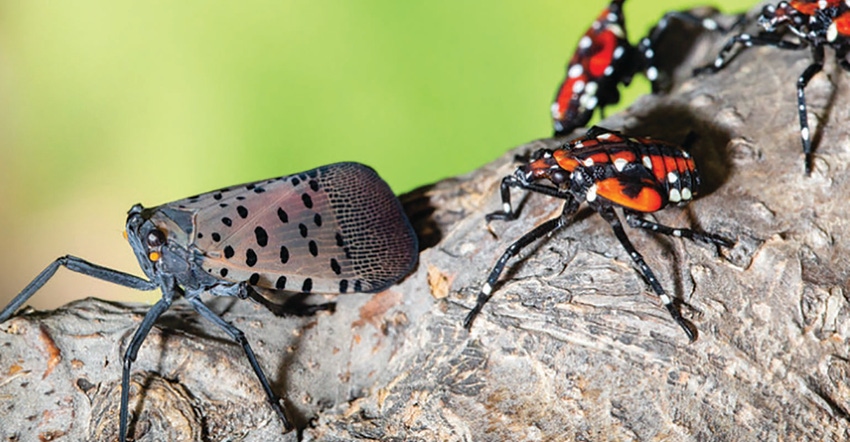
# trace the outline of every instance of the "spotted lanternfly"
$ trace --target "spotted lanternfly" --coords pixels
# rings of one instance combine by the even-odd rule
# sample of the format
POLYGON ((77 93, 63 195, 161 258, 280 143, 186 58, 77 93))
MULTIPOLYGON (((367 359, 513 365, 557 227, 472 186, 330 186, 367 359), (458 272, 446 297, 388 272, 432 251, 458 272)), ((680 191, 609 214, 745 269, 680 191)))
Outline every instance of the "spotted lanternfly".
POLYGON ((124 356, 119 432, 121 442, 125 441, 127 430, 130 368, 142 343, 156 321, 177 297, 184 297, 200 315, 214 323, 241 345, 271 405, 287 429, 291 429, 278 397, 273 391, 242 331, 225 321, 200 300, 201 293, 261 300, 260 292, 279 295, 281 291, 329 293, 379 292, 407 274, 416 262, 418 251, 417 238, 399 203, 386 183, 369 167, 356 163, 336 163, 297 174, 226 188, 151 208, 134 205, 128 212, 126 236, 148 280, 94 264, 73 256, 60 257, 37 276, 0 314, 0 322, 5 321, 63 266, 73 271, 120 285, 141 290, 161 289, 163 296, 146 315, 133 336, 124 356))
POLYGON ((659 91, 659 71, 655 64, 655 53, 654 49, 672 19, 695 24, 709 30, 722 29, 714 20, 700 18, 686 12, 670 12, 664 15, 646 37, 642 38, 637 46, 631 45, 627 37, 624 14, 622 8, 625 0, 614 0, 602 12, 582 37, 567 66, 566 77, 559 87, 551 107, 555 136, 567 135, 576 128, 584 126, 589 122, 595 110, 619 102, 620 98, 618 88, 620 84, 629 85, 634 75, 642 71, 652 83, 654 93, 659 91))
POLYGON ((802 73, 797 80, 797 107, 800 129, 800 134, 804 157, 804 168, 806 176, 811 174, 813 160, 811 134, 807 118, 807 107, 805 97, 805 88, 812 77, 824 68, 824 47, 829 46, 834 48, 839 65, 846 71, 850 71, 850 63, 846 58, 850 48, 850 7, 847 2, 838 0, 795 0, 790 2, 782 1, 775 5, 769 4, 764 7, 757 21, 762 29, 758 34, 741 33, 729 39, 719 53, 713 64, 697 69, 695 73, 708 72, 715 72, 725 67, 729 60, 728 55, 734 46, 739 43, 745 48, 756 46, 771 46, 783 49, 801 50, 810 47, 812 52, 813 61, 802 73), (796 37, 796 41, 783 39, 786 30, 796 37))
POLYGON ((629 240, 614 209, 618 207, 622 209, 630 226, 662 234, 688 238, 731 248, 733 243, 717 235, 670 227, 643 219, 639 214, 655 212, 671 205, 684 205, 690 202, 697 193, 700 181, 693 158, 682 148, 674 144, 648 138, 627 137, 618 132, 594 126, 582 137, 568 142, 556 150, 540 150, 532 156, 533 160, 519 167, 514 174, 504 177, 501 183, 502 210, 489 214, 487 220, 514 220, 517 216, 512 207, 510 199, 510 188, 516 187, 566 200, 560 215, 541 224, 515 242, 502 254, 479 292, 476 305, 465 318, 464 325, 467 330, 492 295, 493 289, 508 260, 532 242, 568 225, 584 201, 610 224, 615 235, 674 319, 685 331, 691 342, 697 336, 675 307, 672 298, 668 296, 651 270, 629 240))

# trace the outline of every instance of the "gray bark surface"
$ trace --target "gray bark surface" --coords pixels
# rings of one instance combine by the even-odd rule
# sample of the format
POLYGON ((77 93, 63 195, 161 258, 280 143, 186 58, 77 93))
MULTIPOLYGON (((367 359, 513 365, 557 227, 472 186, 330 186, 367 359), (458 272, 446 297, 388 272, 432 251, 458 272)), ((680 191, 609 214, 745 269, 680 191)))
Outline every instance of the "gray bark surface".
MULTIPOLYGON (((850 438, 850 307, 850 203, 850 142, 848 136, 850 81, 828 49, 826 70, 813 78, 806 91, 817 151, 813 174, 805 177, 796 115, 795 80, 810 62, 810 52, 755 47, 740 53, 725 70, 693 78, 690 70, 711 61, 728 35, 674 30, 666 53, 684 54, 668 93, 641 97, 629 109, 605 120, 602 125, 632 134, 680 142, 692 130, 700 137, 692 151, 704 179, 702 197, 683 209, 668 209, 650 216, 663 224, 700 229, 737 239, 729 250, 627 228, 631 239, 700 334, 691 344, 648 287, 602 218, 585 210, 567 228, 534 244, 509 264, 489 302, 468 333, 461 325, 492 265, 509 244, 545 220, 558 215, 562 202, 545 196, 512 192, 521 212, 517 221, 485 223, 483 215, 500 209, 499 181, 516 167, 515 157, 565 140, 542 139, 517 148, 473 172, 420 189, 402 197, 425 247, 415 272, 384 293, 338 296, 336 311, 305 318, 281 318, 248 301, 220 299, 209 302, 224 318, 243 330, 299 430, 284 434, 241 350, 226 335, 198 317, 186 303, 178 302, 155 326, 133 366, 131 409, 137 440, 238 441, 301 440, 423 440, 470 441, 533 440, 840 440, 850 438)), ((86 299, 49 312, 25 312, 0 325, 0 439, 7 441, 54 440, 116 441, 122 354, 148 307, 86 299)))

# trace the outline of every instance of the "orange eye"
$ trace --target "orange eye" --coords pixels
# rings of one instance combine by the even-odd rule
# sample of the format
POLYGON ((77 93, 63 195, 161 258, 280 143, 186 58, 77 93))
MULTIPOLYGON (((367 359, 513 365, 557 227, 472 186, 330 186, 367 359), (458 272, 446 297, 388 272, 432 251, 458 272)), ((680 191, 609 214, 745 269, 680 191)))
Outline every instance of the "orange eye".
POLYGON ((156 252, 150 252, 149 255, 149 260, 153 262, 154 262, 158 261, 161 257, 160 253, 156 252))
POLYGON ((126 230, 124 230, 123 232, 122 230, 122 235, 124 239, 128 241, 128 234, 126 230))

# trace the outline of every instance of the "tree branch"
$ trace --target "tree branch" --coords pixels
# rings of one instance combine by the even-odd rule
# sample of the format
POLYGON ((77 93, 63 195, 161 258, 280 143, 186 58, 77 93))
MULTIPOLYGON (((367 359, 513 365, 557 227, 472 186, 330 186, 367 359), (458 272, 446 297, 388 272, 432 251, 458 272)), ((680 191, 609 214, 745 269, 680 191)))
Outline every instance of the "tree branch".
MULTIPOLYGON (((219 299, 211 305, 246 334, 299 431, 284 435, 239 347, 180 302, 157 323, 134 364, 131 409, 137 440, 587 440, 660 439, 685 440, 816 440, 850 438, 850 358, 848 354, 850 274, 850 195, 848 131, 848 76, 831 60, 806 91, 817 148, 813 176, 805 177, 796 117, 795 80, 809 62, 810 52, 759 48, 745 50, 723 71, 693 78, 691 69, 710 62, 728 36, 709 33, 689 37, 682 28, 657 53, 681 54, 668 94, 641 97, 629 109, 604 121, 602 126, 678 142, 691 130, 700 136, 692 152, 704 177, 702 197, 684 209, 669 209, 654 215, 663 224, 701 229, 738 239, 731 251, 629 229, 632 241, 699 331, 699 339, 691 345, 648 288, 603 219, 587 211, 561 232, 540 242, 511 263, 470 333, 460 326, 491 266, 509 243, 559 212, 561 202, 539 195, 513 195, 521 203, 518 221, 485 223, 484 215, 499 209, 499 180, 515 168, 514 157, 542 147, 556 148, 562 140, 543 139, 518 148, 473 172, 420 189, 403 198, 424 245, 417 270, 400 284, 381 294, 339 296, 335 313, 305 318, 280 318, 247 301, 219 299), (669 49, 685 42, 686 52, 669 49)), ((116 440, 122 352, 147 308, 87 299, 55 311, 24 313, 0 325, 0 433, 4 440, 116 440)))

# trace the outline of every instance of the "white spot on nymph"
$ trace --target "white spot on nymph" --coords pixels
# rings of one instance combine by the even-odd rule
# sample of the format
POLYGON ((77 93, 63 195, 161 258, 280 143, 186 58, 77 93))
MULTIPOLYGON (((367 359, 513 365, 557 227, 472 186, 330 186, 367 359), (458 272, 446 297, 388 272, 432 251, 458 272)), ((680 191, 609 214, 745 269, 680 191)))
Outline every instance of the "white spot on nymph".
POLYGON ((618 18, 617 14, 613 13, 614 12, 609 12, 607 15, 606 19, 610 22, 615 23, 617 22, 618 18))
POLYGON ((568 77, 570 78, 574 78, 578 77, 583 74, 583 68, 581 64, 576 64, 572 66, 571 66, 568 71, 568 77))
POLYGON ((594 160, 591 158, 586 158, 583 163, 585 167, 592 167, 594 164, 594 160))
POLYGON ((482 287, 481 289, 481 293, 485 295, 489 296, 492 291, 492 288, 490 284, 489 283, 485 283, 482 287))
POLYGON ((649 59, 653 58, 654 56, 654 50, 650 48, 647 48, 644 52, 645 57, 649 59))
POLYGON ((511 213, 512 212, 512 208, 510 203, 503 203, 503 211, 507 213, 511 213))
POLYGON ((684 151, 683 150, 682 155, 685 158, 690 158, 690 154, 688 152, 684 151))
POLYGON ((837 27, 835 22, 832 22, 828 28, 827 33, 827 41, 831 43, 835 41, 836 40, 838 36, 838 32, 837 27))
POLYGON ((585 35, 580 40, 578 46, 581 49, 585 49, 590 48, 592 44, 592 40, 589 36, 585 35))
POLYGON ((612 55, 614 59, 618 59, 621 58, 624 52, 624 48, 621 46, 617 46, 614 51, 612 55))
POLYGON ((608 65, 603 72, 603 75, 606 76, 610 76, 614 71, 613 67, 612 65, 608 65))
POLYGON ((587 94, 591 95, 595 95, 597 93, 598 89, 598 83, 594 82, 588 82, 585 88, 587 94))
POLYGON ((596 200, 597 194, 597 188, 596 184, 593 184, 588 190, 586 194, 586 199, 588 202, 592 202, 596 200))
POLYGON ((646 72, 646 76, 650 81, 654 81, 658 79, 658 69, 654 66, 652 66, 648 68, 646 72))
POLYGON ((702 21, 702 25, 705 29, 713 31, 718 29, 718 25, 717 22, 711 19, 706 18, 702 21))
POLYGON ((681 196, 679 190, 674 188, 675 189, 670 189, 669 194, 669 198, 668 198, 670 202, 677 203, 681 201, 681 196))
POLYGON ((642 162, 644 166, 648 169, 652 170, 653 168, 653 164, 650 157, 648 156, 642 156, 642 162))
POLYGON ((624 168, 628 163, 627 159, 622 158, 618 158, 613 161, 613 164, 615 168, 618 172, 622 172, 624 168))
POLYGON ((808 140, 810 135, 809 133, 809 129, 807 127, 803 127, 800 132, 802 139, 807 140, 808 140))
POLYGON ((664 305, 668 305, 672 303, 672 302, 671 298, 667 295, 665 294, 663 294, 659 296, 660 299, 664 305))
POLYGON ((563 119, 562 114, 560 110, 560 106, 558 102, 554 102, 551 106, 551 114, 553 119, 558 120, 563 119))
POLYGON ((583 148, 584 146, 582 142, 583 141, 578 141, 574 142, 572 147, 575 148, 583 148))
POLYGON ((718 57, 714 62, 714 67, 717 68, 721 68, 723 64, 724 60, 722 58, 718 57))
POLYGON ((608 29, 619 38, 623 38, 625 37, 625 33, 621 27, 617 24, 613 23, 609 25, 608 29))
POLYGON ((678 181, 678 173, 674 171, 670 171, 667 176, 667 179, 669 183, 676 183, 674 182, 678 181))
POLYGON ((683 200, 691 200, 693 196, 691 190, 687 187, 683 187, 681 190, 681 195, 683 200))
POLYGON ((582 92, 585 88, 585 82, 582 80, 577 80, 573 85, 572 92, 576 94, 582 93, 582 92))
POLYGON ((598 103, 598 99, 594 96, 590 96, 584 95, 583 94, 581 102, 586 109, 595 109, 598 103))
POLYGON ((605 132, 607 133, 604 133, 597 135, 596 139, 601 140, 607 140, 611 138, 613 134, 605 132))
POLYGON ((677 229, 675 229, 672 231, 672 235, 677 237, 681 237, 682 233, 681 230, 677 229))

